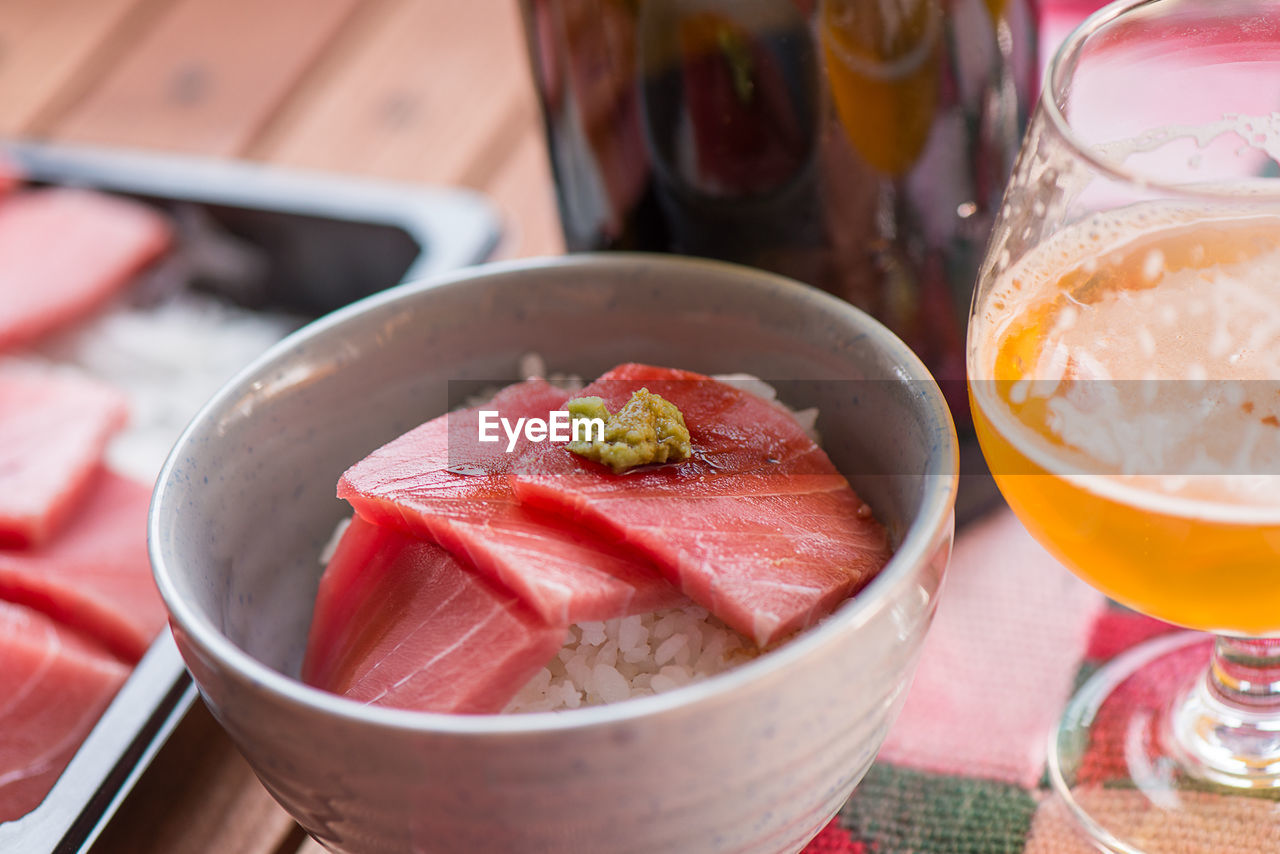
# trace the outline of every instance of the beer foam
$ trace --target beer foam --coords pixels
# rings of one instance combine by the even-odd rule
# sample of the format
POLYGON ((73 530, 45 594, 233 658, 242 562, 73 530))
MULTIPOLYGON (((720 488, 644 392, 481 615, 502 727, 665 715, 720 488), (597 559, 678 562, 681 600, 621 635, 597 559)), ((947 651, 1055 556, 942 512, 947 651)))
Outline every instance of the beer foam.
MULTIPOLYGON (((1239 143, 1232 156, 1237 163, 1242 162, 1241 155, 1250 151, 1269 159, 1273 164, 1280 163, 1280 111, 1263 115, 1227 113, 1220 120, 1194 125, 1167 125, 1151 129, 1135 137, 1092 145, 1095 152, 1123 172, 1132 171, 1150 183, 1161 184, 1162 174, 1145 174, 1146 170, 1132 168, 1128 162, 1133 155, 1154 153, 1176 141, 1191 140, 1199 153, 1192 155, 1177 171, 1192 175, 1205 166, 1203 152, 1218 139, 1234 137, 1239 143)), ((1214 194, 1223 193, 1238 195, 1251 192, 1247 181, 1243 186, 1213 188, 1179 185, 1179 189, 1194 192, 1207 189, 1214 194)), ((1261 163, 1249 163, 1255 174, 1264 174, 1268 171, 1261 163)), ((1252 189, 1257 190, 1261 186, 1255 183, 1252 189)), ((1275 190, 1265 190, 1269 194, 1275 190)))
MULTIPOLYGON (((994 325, 994 335, 984 335, 981 340, 985 344, 998 340, 1008 323, 1034 304, 1044 302, 1056 295, 1052 288, 1065 273, 1077 268, 1090 272, 1096 270, 1099 260, 1148 234, 1206 221, 1205 210, 1200 207, 1171 203, 1157 203, 1138 207, 1094 214, 1055 234, 1007 268, 994 282, 982 304, 977 321, 994 325)), ((1223 211, 1218 218, 1226 220, 1248 216, 1251 211, 1243 208, 1223 211)))

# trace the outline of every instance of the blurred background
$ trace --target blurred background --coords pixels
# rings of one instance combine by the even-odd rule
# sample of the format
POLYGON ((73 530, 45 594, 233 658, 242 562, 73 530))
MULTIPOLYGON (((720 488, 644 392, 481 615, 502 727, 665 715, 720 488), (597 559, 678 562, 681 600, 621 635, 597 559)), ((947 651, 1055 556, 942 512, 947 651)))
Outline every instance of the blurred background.
POLYGON ((504 0, 459 3, 440 0, 5 0, 0 6, 0 135, 233 157, 404 181, 464 186, 482 191, 495 201, 510 228, 502 251, 509 255, 544 254, 562 247, 517 3, 504 0))

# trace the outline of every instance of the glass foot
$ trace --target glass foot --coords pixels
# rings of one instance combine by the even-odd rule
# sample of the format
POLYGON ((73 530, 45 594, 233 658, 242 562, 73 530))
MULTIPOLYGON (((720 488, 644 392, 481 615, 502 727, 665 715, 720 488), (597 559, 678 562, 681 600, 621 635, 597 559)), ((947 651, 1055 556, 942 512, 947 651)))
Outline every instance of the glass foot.
POLYGON ((1248 669, 1254 683, 1232 680, 1232 648, 1244 644, 1267 645, 1268 665, 1274 641, 1230 641, 1194 632, 1166 635, 1140 645, 1111 661, 1090 678, 1071 700, 1049 745, 1049 779, 1092 841, 1100 850, 1125 854, 1253 854, 1280 851, 1280 720, 1249 704, 1249 691, 1269 693, 1275 683, 1258 684, 1257 675, 1271 670, 1248 669))

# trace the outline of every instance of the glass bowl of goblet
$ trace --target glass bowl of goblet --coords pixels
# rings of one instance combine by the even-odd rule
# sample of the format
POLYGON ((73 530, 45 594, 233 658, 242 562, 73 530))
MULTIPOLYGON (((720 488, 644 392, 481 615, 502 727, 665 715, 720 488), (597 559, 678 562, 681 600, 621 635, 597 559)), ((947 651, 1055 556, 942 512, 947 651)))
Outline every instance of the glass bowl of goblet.
POLYGON ((1258 0, 1123 0, 1093 14, 1064 43, 1052 61, 981 270, 968 330, 969 389, 979 439, 990 469, 1008 503, 1033 535, 1076 574, 1124 606, 1188 629, 1139 645, 1102 668, 1075 694, 1051 740, 1048 777, 1095 845, 1118 852, 1280 851, 1280 164, 1280 4, 1258 0))

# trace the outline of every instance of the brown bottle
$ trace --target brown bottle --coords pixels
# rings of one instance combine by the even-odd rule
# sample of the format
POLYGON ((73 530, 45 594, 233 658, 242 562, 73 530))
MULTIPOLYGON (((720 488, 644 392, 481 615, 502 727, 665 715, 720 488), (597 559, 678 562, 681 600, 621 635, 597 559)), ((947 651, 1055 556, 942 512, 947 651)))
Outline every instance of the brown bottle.
POLYGON ((940 380, 962 380, 964 323, 979 260, 1020 140, 1036 81, 1036 17, 1030 0, 522 0, 534 77, 541 100, 566 243, 570 250, 621 249, 668 251, 727 259, 789 275, 837 294, 880 318, 913 347, 940 380))

